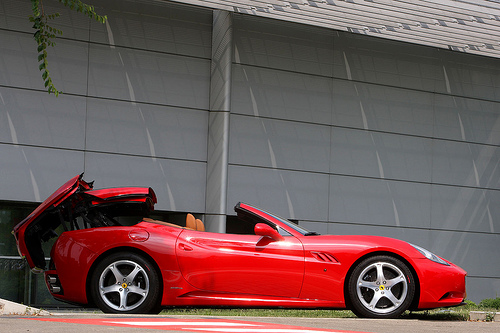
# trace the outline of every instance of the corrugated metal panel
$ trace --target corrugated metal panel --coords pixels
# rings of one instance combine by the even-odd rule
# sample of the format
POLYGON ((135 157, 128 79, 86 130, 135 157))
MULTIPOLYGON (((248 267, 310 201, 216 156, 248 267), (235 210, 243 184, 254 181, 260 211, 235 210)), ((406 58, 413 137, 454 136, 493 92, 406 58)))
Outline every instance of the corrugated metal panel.
POLYGON ((174 0, 177 2, 265 17, 318 26, 355 33, 431 46, 492 57, 500 58, 500 0, 289 0, 285 1, 279 0, 174 0))

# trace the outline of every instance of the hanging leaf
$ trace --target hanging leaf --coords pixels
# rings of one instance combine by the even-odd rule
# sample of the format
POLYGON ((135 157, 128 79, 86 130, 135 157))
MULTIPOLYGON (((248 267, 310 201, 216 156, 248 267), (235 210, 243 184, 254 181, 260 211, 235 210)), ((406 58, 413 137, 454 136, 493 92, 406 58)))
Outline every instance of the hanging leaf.
MULTIPOLYGON (((42 78, 49 94, 52 93, 57 97, 61 92, 54 86, 48 70, 47 51, 46 52, 47 46, 55 46, 56 44, 54 40, 57 35, 61 35, 63 34, 62 30, 53 27, 49 24, 49 20, 53 20, 61 16, 59 13, 46 14, 43 7, 43 0, 31 0, 33 15, 29 16, 29 21, 33 23, 33 28, 35 31, 33 37, 37 43, 38 60, 39 64, 39 69, 42 73, 42 78)), ((94 6, 86 4, 79 0, 57 0, 61 3, 73 10, 75 10, 101 23, 105 23, 108 17, 99 15, 95 12, 94 6)))

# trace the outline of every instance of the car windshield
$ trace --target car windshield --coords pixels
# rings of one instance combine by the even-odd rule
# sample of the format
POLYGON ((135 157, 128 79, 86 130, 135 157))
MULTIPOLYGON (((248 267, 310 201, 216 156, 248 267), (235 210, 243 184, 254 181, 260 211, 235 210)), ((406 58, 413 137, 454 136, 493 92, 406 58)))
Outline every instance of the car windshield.
POLYGON ((316 232, 312 231, 310 231, 292 222, 287 219, 283 218, 271 213, 265 212, 270 216, 271 216, 276 219, 285 224, 294 230, 300 233, 305 236, 316 235, 320 235, 316 232))

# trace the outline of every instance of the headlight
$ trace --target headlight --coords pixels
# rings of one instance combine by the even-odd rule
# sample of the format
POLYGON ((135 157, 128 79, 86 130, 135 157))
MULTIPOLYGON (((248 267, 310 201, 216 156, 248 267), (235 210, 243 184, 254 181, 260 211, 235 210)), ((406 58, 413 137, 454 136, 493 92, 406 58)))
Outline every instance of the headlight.
POLYGON ((450 264, 446 262, 446 261, 429 251, 425 249, 410 243, 410 245, 411 245, 423 255, 428 259, 437 263, 449 266, 450 264))

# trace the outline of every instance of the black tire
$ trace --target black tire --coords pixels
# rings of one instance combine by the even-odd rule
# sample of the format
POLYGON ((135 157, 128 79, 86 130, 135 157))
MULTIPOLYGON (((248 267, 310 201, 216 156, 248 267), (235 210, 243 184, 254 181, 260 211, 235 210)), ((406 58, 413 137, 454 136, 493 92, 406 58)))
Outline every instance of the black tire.
POLYGON ((118 252, 110 255, 103 259, 95 268, 91 277, 90 286, 90 290, 91 296, 96 305, 105 313, 139 314, 140 313, 158 313, 160 309, 161 290, 159 276, 151 262, 147 259, 137 254, 124 252, 118 252))
POLYGON ((359 263, 353 270, 348 283, 348 293, 351 309, 358 317, 375 318, 397 318, 410 307, 415 293, 415 280, 412 273, 408 267, 400 260, 390 256, 374 256, 366 259, 359 263))

